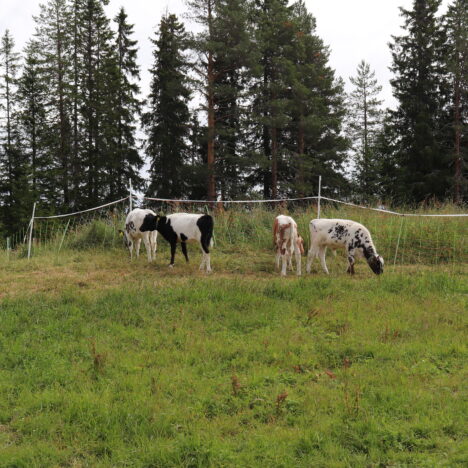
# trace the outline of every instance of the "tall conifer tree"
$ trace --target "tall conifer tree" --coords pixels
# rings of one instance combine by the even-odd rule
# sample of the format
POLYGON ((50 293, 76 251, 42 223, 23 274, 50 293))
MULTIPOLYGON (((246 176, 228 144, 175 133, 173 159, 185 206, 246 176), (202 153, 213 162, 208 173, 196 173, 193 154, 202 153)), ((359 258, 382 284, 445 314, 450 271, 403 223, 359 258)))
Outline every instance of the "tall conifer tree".
POLYGON ((369 64, 362 60, 357 67, 357 75, 349 78, 354 89, 348 96, 349 115, 347 128, 353 154, 355 191, 364 201, 377 194, 378 188, 378 165, 375 148, 377 135, 380 131, 383 117, 381 108, 382 100, 377 99, 382 89, 375 78, 375 72, 371 70, 369 64))
POLYGON ((150 162, 150 184, 146 192, 151 196, 156 196, 166 198, 176 198, 185 194, 187 189, 183 174, 183 170, 187 157, 187 139, 189 135, 189 126, 190 114, 188 106, 191 93, 189 89, 187 76, 188 64, 186 54, 188 38, 183 25, 173 13, 163 17, 160 23, 157 39, 152 40, 155 47, 153 67, 150 71, 152 76, 150 92, 147 102, 148 109, 143 116, 143 123, 147 137, 145 145, 145 150, 150 162))
POLYGON ((392 70, 395 76, 391 81, 394 94, 399 103, 393 119, 398 128, 399 140, 399 154, 400 178, 399 198, 403 200, 419 202, 430 197, 445 198, 451 185, 449 166, 451 157, 446 147, 446 129, 448 124, 446 110, 447 100, 449 95, 446 77, 446 68, 443 62, 445 51, 445 39, 440 20, 437 15, 441 0, 414 0, 412 10, 400 9, 404 20, 404 35, 393 37, 393 41, 390 45, 393 59, 392 70))
POLYGON ((110 172, 112 176, 110 182, 110 198, 114 199, 123 196, 127 193, 128 180, 132 180, 132 186, 137 189, 142 188, 142 180, 139 171, 144 164, 136 146, 136 119, 141 110, 141 105, 137 96, 139 92, 138 82, 140 77, 137 62, 137 41, 132 38, 134 25, 128 24, 126 11, 122 7, 114 20, 117 26, 115 41, 117 56, 117 77, 115 98, 117 102, 115 107, 116 119, 116 150, 113 155, 113 164, 110 172))
POLYGON ((451 84, 451 101, 448 108, 452 118, 453 163, 454 169, 453 198, 456 203, 460 203, 468 197, 468 184, 467 180, 468 162, 468 137, 467 132, 468 108, 468 0, 454 0, 449 6, 445 19, 445 26, 447 37, 447 45, 446 49, 447 67, 451 84))

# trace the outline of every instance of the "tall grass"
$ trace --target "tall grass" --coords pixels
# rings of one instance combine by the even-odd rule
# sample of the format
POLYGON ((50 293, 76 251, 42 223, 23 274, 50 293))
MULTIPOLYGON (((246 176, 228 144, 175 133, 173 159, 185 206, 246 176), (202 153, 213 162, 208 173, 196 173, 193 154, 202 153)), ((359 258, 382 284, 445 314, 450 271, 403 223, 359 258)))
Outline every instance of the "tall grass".
MULTIPOLYGON (((347 206, 323 203, 321 217, 349 219, 361 222, 370 230, 378 252, 382 255, 388 264, 430 264, 449 263, 456 264, 468 262, 468 218, 398 217, 390 214, 375 212, 347 206)), ((215 223, 215 239, 216 247, 224 251, 255 250, 270 251, 272 244, 272 225, 275 216, 280 213, 289 214, 296 219, 300 232, 308 244, 310 220, 316 217, 316 207, 312 205, 295 205, 270 208, 262 205, 232 207, 228 210, 218 210, 214 211, 215 223)), ((66 249, 108 248, 121 246, 121 239, 117 231, 123 227, 126 215, 104 212, 97 218, 86 216, 69 220, 37 221, 35 229, 35 253, 55 251, 66 249)), ((434 208, 416 211, 422 213, 438 214, 461 211, 452 205, 444 205, 434 208)), ((193 207, 184 211, 205 211, 205 207, 193 207)), ((25 248, 19 247, 20 256, 25 254, 25 248)), ((176 209, 183 211, 179 204, 176 209)))

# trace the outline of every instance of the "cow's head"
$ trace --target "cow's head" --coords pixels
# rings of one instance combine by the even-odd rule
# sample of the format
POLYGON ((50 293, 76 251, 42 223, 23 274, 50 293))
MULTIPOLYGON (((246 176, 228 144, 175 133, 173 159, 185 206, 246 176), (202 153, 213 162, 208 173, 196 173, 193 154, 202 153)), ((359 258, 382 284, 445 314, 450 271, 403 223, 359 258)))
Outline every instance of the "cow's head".
POLYGON ((384 267, 384 262, 383 258, 379 255, 374 255, 370 256, 368 260, 367 260, 370 267, 375 274, 379 275, 383 273, 384 267))
POLYGON ((159 215, 155 215, 148 213, 145 217, 142 224, 141 225, 139 230, 142 232, 150 231, 154 231, 157 230, 158 225, 158 221, 160 217, 159 215))

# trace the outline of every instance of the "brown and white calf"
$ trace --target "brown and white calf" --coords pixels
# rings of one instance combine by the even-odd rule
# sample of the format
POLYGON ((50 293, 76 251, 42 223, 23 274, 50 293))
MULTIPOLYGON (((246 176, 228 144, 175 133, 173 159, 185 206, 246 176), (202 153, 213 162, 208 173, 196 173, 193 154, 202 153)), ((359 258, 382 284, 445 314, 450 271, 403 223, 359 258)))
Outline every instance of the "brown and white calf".
POLYGON ((361 257, 363 256, 374 273, 379 274, 383 273, 384 261, 382 257, 378 254, 372 240, 369 230, 361 224, 351 220, 335 219, 315 219, 311 221, 309 226, 311 243, 308 255, 306 271, 310 273, 312 261, 316 256, 320 259, 323 270, 328 274, 328 270, 325 259, 325 254, 328 247, 334 250, 341 248, 346 250, 349 265, 347 272, 354 275, 354 265, 356 256, 361 257))
POLYGON ((296 271, 297 275, 301 275, 301 256, 304 252, 303 241, 302 237, 298 234, 297 225, 292 217, 283 215, 280 215, 275 218, 273 229, 273 238, 276 251, 276 268, 279 269, 280 259, 282 260, 281 273, 282 276, 286 276, 286 270, 288 265, 292 266, 292 256, 295 255, 296 263, 296 271))

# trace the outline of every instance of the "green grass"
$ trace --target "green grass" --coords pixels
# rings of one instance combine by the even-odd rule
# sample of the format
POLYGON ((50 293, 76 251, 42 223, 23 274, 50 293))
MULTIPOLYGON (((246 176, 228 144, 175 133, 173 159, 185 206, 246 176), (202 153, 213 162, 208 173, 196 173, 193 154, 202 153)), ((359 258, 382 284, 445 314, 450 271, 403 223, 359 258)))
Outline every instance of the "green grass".
POLYGON ((356 277, 345 276, 345 258, 329 256, 331 276, 325 277, 316 264, 312 275, 282 279, 273 271, 273 253, 248 244, 228 244, 220 235, 212 256, 213 275, 198 273, 199 249, 189 248, 191 263, 185 266, 179 251, 174 269, 169 271, 167 247, 162 245, 155 265, 148 265, 144 254, 130 265, 124 249, 41 251, 30 261, 13 258, 0 267, 0 467, 75 467, 255 467, 466 466, 468 447, 466 435, 467 327, 467 264, 460 263, 392 266, 380 277, 374 276, 363 261, 358 263, 356 277))

